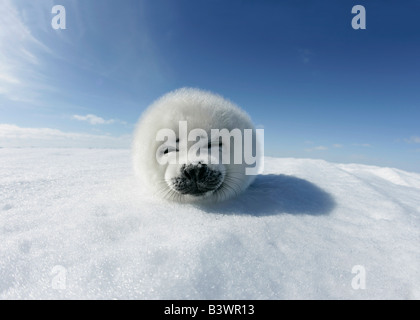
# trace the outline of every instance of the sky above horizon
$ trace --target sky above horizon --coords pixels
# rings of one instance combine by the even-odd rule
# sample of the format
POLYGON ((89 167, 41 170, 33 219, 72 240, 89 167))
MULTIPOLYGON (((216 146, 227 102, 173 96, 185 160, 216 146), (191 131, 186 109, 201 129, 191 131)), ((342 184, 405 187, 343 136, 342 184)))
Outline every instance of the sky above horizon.
POLYGON ((397 0, 383 1, 320 1, 180 0, 114 1, 110 0, 58 1, 0 0, 0 147, 16 146, 73 147, 129 147, 135 123, 147 106, 166 92, 182 87, 196 87, 215 92, 233 101, 248 112, 257 126, 265 129, 265 156, 315 158, 338 162, 352 162, 393 167, 420 173, 420 1, 406 0, 402 6, 397 0), (354 16, 350 10, 358 4, 366 8, 366 30, 354 30, 350 24, 354 16), (64 5, 66 12, 66 30, 55 30, 50 23, 56 14, 51 12, 53 5, 64 5))

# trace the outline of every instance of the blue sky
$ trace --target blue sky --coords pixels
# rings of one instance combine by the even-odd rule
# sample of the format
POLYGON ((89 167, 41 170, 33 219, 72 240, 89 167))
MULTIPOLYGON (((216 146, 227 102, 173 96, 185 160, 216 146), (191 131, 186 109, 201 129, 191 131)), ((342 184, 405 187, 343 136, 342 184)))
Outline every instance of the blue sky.
POLYGON ((420 1, 395 1, 327 1, 175 0, 121 1, 107 0, 61 1, 0 0, 0 146, 90 146, 129 147, 131 133, 139 116, 148 105, 164 93, 180 87, 189 86, 210 90, 229 98, 247 111, 257 125, 265 129, 265 155, 282 157, 316 158, 339 162, 353 162, 393 167, 420 172, 420 1), (366 7, 366 30, 355 30, 351 28, 352 8, 356 3, 366 7), (51 27, 52 7, 58 3, 66 8, 66 30, 56 30, 51 27))

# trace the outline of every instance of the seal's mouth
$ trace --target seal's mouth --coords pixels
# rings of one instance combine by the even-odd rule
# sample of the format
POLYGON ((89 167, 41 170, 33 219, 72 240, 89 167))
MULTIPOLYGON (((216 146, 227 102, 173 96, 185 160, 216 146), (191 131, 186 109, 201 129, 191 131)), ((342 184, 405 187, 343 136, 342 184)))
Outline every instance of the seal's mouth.
POLYGON ((224 180, 224 176, 223 172, 209 168, 206 164, 200 162, 196 164, 183 165, 178 176, 171 179, 170 183, 170 187, 181 194, 186 195, 191 195, 197 197, 204 196, 208 194, 212 193, 218 189, 222 186, 224 180))

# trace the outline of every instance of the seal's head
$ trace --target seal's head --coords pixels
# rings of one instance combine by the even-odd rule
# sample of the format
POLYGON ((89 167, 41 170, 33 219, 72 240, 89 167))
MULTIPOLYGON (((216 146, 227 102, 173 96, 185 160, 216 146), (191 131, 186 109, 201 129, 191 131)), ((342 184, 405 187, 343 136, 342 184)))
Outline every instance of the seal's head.
POLYGON ((248 115, 234 104, 217 95, 197 89, 184 88, 168 93, 155 102, 147 109, 138 122, 134 135, 133 146, 133 162, 135 171, 137 175, 151 192, 166 199, 182 202, 214 202, 227 199, 238 194, 247 188, 254 179, 258 169, 259 159, 255 129, 248 115))

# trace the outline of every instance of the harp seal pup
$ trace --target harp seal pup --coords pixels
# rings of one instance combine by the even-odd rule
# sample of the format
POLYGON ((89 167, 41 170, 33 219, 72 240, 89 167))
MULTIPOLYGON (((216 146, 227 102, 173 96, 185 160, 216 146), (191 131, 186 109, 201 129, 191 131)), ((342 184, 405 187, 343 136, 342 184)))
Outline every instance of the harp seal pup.
POLYGON ((191 88, 182 88, 168 93, 151 104, 139 119, 134 134, 132 148, 132 157, 135 174, 140 179, 147 190, 157 197, 178 202, 191 203, 213 203, 229 199, 243 192, 255 180, 256 174, 246 174, 246 168, 257 167, 260 155, 256 152, 258 143, 255 132, 255 128, 249 116, 236 105, 220 96, 207 91, 191 88), (240 132, 244 138, 245 128, 252 137, 251 150, 254 157, 255 163, 250 165, 244 161, 243 154, 246 149, 246 142, 225 133, 240 132), (211 135, 214 129, 225 134, 211 135), (239 151, 242 160, 234 158, 239 151), (235 145, 243 144, 243 148, 235 149, 235 145), (222 159, 225 155, 228 161, 222 159))

